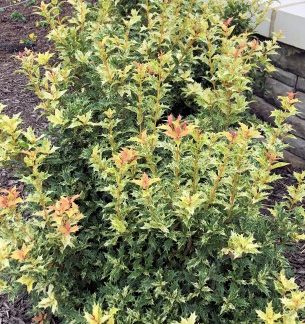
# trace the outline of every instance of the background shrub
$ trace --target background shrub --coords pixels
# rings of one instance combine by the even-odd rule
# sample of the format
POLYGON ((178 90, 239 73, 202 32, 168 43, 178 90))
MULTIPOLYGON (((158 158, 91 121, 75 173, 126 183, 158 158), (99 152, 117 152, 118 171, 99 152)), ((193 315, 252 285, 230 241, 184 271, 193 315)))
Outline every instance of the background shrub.
POLYGON ((3 165, 18 166, 21 179, 26 185, 27 196, 21 197, 15 188, 4 190, 0 199, 1 289, 13 295, 26 287, 33 301, 33 312, 45 311, 38 316, 49 317, 53 312, 65 323, 113 323, 115 317, 118 323, 171 323, 182 318, 182 322, 233 323, 250 323, 271 318, 296 319, 304 304, 304 293, 300 292, 292 279, 286 279, 287 262, 283 256, 287 243, 303 238, 304 212, 298 203, 304 198, 303 173, 295 174, 298 185, 290 187, 284 200, 268 210, 263 205, 273 182, 280 177, 271 171, 286 164, 281 161, 283 147, 282 138, 287 136, 291 128, 283 122, 296 112, 294 94, 282 98, 283 109, 273 112, 276 127, 272 128, 253 120, 247 113, 252 71, 258 67, 272 70, 268 57, 276 48, 275 39, 261 43, 247 32, 235 33, 232 21, 214 1, 138 1, 136 6, 122 12, 123 1, 99 1, 94 5, 78 0, 69 0, 74 12, 70 17, 61 17, 59 3, 41 4, 40 13, 51 27, 48 38, 54 43, 55 53, 37 53, 27 50, 19 55, 23 72, 28 76, 30 85, 41 101, 40 106, 51 123, 48 132, 41 137, 29 129, 22 132, 20 116, 0 115, 0 159, 3 165), (188 120, 178 115, 179 110, 188 120))

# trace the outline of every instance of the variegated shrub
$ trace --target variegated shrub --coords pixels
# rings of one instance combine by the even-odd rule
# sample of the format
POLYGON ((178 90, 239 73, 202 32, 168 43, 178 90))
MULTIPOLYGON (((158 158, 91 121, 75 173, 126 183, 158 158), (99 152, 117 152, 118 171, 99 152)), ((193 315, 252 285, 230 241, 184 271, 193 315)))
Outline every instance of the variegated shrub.
MULTIPOLYGON (((31 129, 24 130, 19 116, 0 115, 0 160, 2 165, 13 169, 25 185, 25 193, 20 193, 17 188, 2 189, 0 197, 0 289, 13 296, 26 288, 32 301, 36 323, 47 323, 53 314, 64 323, 189 323, 296 323, 305 306, 305 294, 299 290, 293 279, 284 253, 288 245, 304 238, 304 211, 300 204, 305 194, 304 173, 295 173, 296 185, 287 187, 287 194, 282 201, 266 208, 273 182, 281 177, 272 171, 282 166, 283 138, 289 136, 290 126, 285 124, 285 120, 296 113, 294 95, 282 96, 282 109, 273 112, 275 127, 262 124, 249 115, 248 108, 252 80, 250 76, 255 69, 273 70, 268 57, 276 48, 275 39, 261 43, 248 31, 240 33, 234 32, 233 17, 224 15, 229 9, 219 1, 183 0, 142 0, 124 8, 124 1, 103 0, 93 4, 80 0, 69 0, 74 12, 70 17, 63 17, 57 0, 41 4, 39 13, 50 25, 49 39, 54 43, 54 53, 37 53, 27 50, 17 56, 21 62, 21 71, 27 75, 29 84, 40 100, 39 106, 49 121, 49 130, 40 136, 31 129)), ((249 8, 259 8, 262 2, 252 0, 249 8)), ((264 13, 257 9, 256 20, 264 13)), ((250 17, 253 12, 246 12, 243 17, 250 17)), ((240 6, 246 2, 231 1, 240 6)))

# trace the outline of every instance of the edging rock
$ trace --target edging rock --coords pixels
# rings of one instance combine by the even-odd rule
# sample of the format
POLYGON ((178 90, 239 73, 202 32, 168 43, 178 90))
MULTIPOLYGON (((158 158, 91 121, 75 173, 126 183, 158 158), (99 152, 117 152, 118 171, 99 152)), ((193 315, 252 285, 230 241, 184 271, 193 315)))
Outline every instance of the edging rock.
MULTIPOLYGON (((277 68, 275 72, 273 73, 272 74, 272 78, 273 78, 285 84, 294 88, 296 86, 298 78, 296 75, 290 72, 277 68)), ((305 79, 301 78, 304 80, 304 89, 305 87, 305 79)), ((300 84, 301 88, 303 84, 300 84)))
POLYGON ((304 92, 305 94, 305 78, 299 77, 298 77, 296 85, 296 90, 299 91, 304 92))
POLYGON ((294 87, 289 86, 271 77, 267 77, 265 83, 264 99, 268 102, 276 106, 276 107, 280 107, 281 105, 280 100, 277 98, 280 96, 286 96, 288 92, 292 92, 294 91, 294 87))
POLYGON ((250 105, 250 108, 251 112, 261 119, 270 123, 273 124, 273 119, 271 116, 272 111, 276 108, 270 104, 262 98, 254 95, 253 100, 250 105))
POLYGON ((280 68, 285 71, 290 72, 298 76, 305 78, 305 51, 286 44, 280 43, 280 47, 276 54, 272 56, 272 60, 274 65, 280 68))
POLYGON ((293 137, 295 138, 290 138, 285 140, 285 144, 286 142, 289 146, 286 150, 293 154, 304 160, 305 163, 305 141, 303 138, 297 137, 293 137))
POLYGON ((301 158, 290 152, 286 150, 285 152, 284 150, 284 157, 285 161, 287 161, 294 169, 299 170, 304 170, 304 160, 301 158))

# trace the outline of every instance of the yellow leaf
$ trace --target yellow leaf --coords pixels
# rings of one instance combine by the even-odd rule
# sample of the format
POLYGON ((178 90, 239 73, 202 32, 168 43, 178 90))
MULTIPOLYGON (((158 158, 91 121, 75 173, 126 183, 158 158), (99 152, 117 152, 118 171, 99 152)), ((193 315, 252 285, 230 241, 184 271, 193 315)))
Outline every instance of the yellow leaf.
POLYGON ((279 275, 278 279, 275 283, 275 286, 278 292, 283 295, 287 292, 289 292, 297 289, 298 287, 298 286, 295 282, 294 278, 288 279, 286 278, 284 270, 282 270, 279 275))
POLYGON ((297 323, 296 319, 297 321, 298 316, 296 312, 291 312, 283 314, 283 324, 297 324, 297 323))
POLYGON ((35 144, 37 140, 37 138, 34 132, 34 130, 30 127, 28 128, 27 128, 26 132, 23 133, 26 138, 31 144, 35 144))
POLYGON ((46 52, 44 53, 38 53, 36 59, 37 63, 42 66, 46 65, 49 61, 50 59, 53 55, 52 53, 46 52))
POLYGON ((35 279, 30 276, 26 275, 24 275, 18 279, 17 282, 22 283, 20 284, 26 285, 27 289, 27 291, 30 293, 31 292, 33 288, 33 284, 35 283, 35 279))
POLYGON ((53 291, 53 287, 51 284, 48 289, 47 296, 47 297, 42 299, 38 304, 38 307, 45 309, 49 307, 50 307, 53 314, 57 311, 58 307, 58 303, 55 297, 55 295, 53 291))
POLYGON ((7 283, 5 281, 1 280, 0 281, 0 292, 1 294, 4 293, 7 287, 7 283))
POLYGON ((174 205, 178 207, 187 212, 187 218, 189 219, 195 212, 195 210, 201 206, 203 202, 202 195, 201 193, 196 193, 193 195, 191 195, 191 193, 187 191, 184 191, 178 202, 174 203, 174 205))
POLYGON ((87 324, 113 324, 115 323, 114 318, 115 313, 116 315, 117 310, 116 308, 112 308, 109 312, 104 312, 100 306, 100 305, 95 303, 93 306, 92 310, 92 314, 85 312, 84 318, 86 319, 87 324))
POLYGON ((30 33, 29 36, 28 36, 31 41, 36 41, 37 39, 37 35, 34 33, 30 33))
POLYGON ((258 310, 256 312, 259 318, 266 324, 275 324, 277 320, 281 318, 283 316, 279 313, 275 313, 272 306, 272 302, 269 302, 265 310, 265 312, 258 310))
POLYGON ((10 248, 8 243, 5 240, 1 239, 0 240, 0 270, 4 269, 5 268, 9 267, 9 266, 10 248))
POLYGON ((52 123, 52 124, 57 126, 58 125, 63 125, 67 123, 67 119, 66 121, 64 117, 62 111, 58 109, 55 109, 54 115, 51 115, 47 117, 48 121, 52 123))
POLYGON ((189 318, 185 319, 186 318, 182 318, 180 323, 178 324, 194 324, 196 323, 196 319, 197 317, 195 313, 192 313, 189 318))
POLYGON ((305 292, 301 291, 292 291, 290 297, 285 297, 281 298, 281 301, 284 307, 292 311, 294 311, 296 312, 300 310, 305 308, 305 292))
POLYGON ((225 254, 232 254, 234 259, 242 257, 243 254, 255 254, 260 253, 258 249, 260 245, 256 243, 254 243, 254 239, 252 235, 247 237, 242 234, 238 234, 234 232, 232 232, 228 242, 228 247, 222 249, 222 253, 225 254))
POLYGON ((90 52, 84 53, 79 50, 78 49, 75 53, 75 56, 76 60, 82 63, 88 64, 89 62, 90 57, 92 53, 90 52))
POLYGON ((305 234, 299 234, 295 233, 293 236, 293 239, 297 241, 304 241, 305 239, 305 234))
POLYGON ((124 221, 121 220, 116 217, 111 220, 111 224, 114 229, 121 234, 126 232, 127 230, 127 228, 124 222, 124 221))

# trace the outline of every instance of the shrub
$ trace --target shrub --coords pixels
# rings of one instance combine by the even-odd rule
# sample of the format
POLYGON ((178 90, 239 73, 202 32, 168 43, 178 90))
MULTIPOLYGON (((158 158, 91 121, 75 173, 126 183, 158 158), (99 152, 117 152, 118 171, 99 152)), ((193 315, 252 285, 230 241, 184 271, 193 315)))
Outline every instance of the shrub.
POLYGON ((81 0, 69 0, 75 11, 71 18, 62 18, 56 1, 41 4, 41 14, 51 26, 49 37, 54 43, 55 53, 37 53, 27 50, 19 55, 23 72, 28 76, 30 85, 41 101, 40 106, 50 122, 50 130, 40 137, 32 129, 22 130, 19 116, 0 115, 0 161, 19 172, 21 180, 26 186, 26 195, 22 196, 16 188, 4 189, 0 198, 0 251, 1 289, 13 296, 25 287, 32 299, 36 322, 46 321, 53 312, 65 323, 113 323, 115 318, 118 323, 177 323, 181 318, 181 323, 233 323, 274 322, 280 318, 290 324, 304 307, 305 294, 299 291, 293 279, 285 277, 291 274, 283 253, 288 243, 303 238, 304 212, 299 205, 305 194, 303 181, 305 173, 295 173, 297 184, 290 187, 282 202, 266 210, 264 201, 268 198, 272 183, 280 177, 271 171, 284 165, 280 160, 284 146, 281 140, 289 135, 290 127, 283 122, 296 112, 294 94, 282 98, 283 109, 274 112, 275 128, 255 122, 247 114, 250 73, 259 65, 271 71, 268 55, 275 51, 275 40, 260 43, 246 32, 235 36, 229 19, 224 21, 214 2, 190 1, 144 1, 126 17, 120 6, 121 2, 103 1, 90 5, 81 0), (182 98, 191 111, 186 119, 169 113, 178 111, 176 97, 182 98))
POLYGON ((250 1, 228 0, 230 1, 217 2, 220 8, 219 9, 223 11, 223 18, 231 17, 233 26, 235 24, 234 33, 237 34, 248 31, 252 31, 253 32, 258 25, 265 16, 266 10, 273 1, 266 1, 263 5, 261 1, 250 1))

